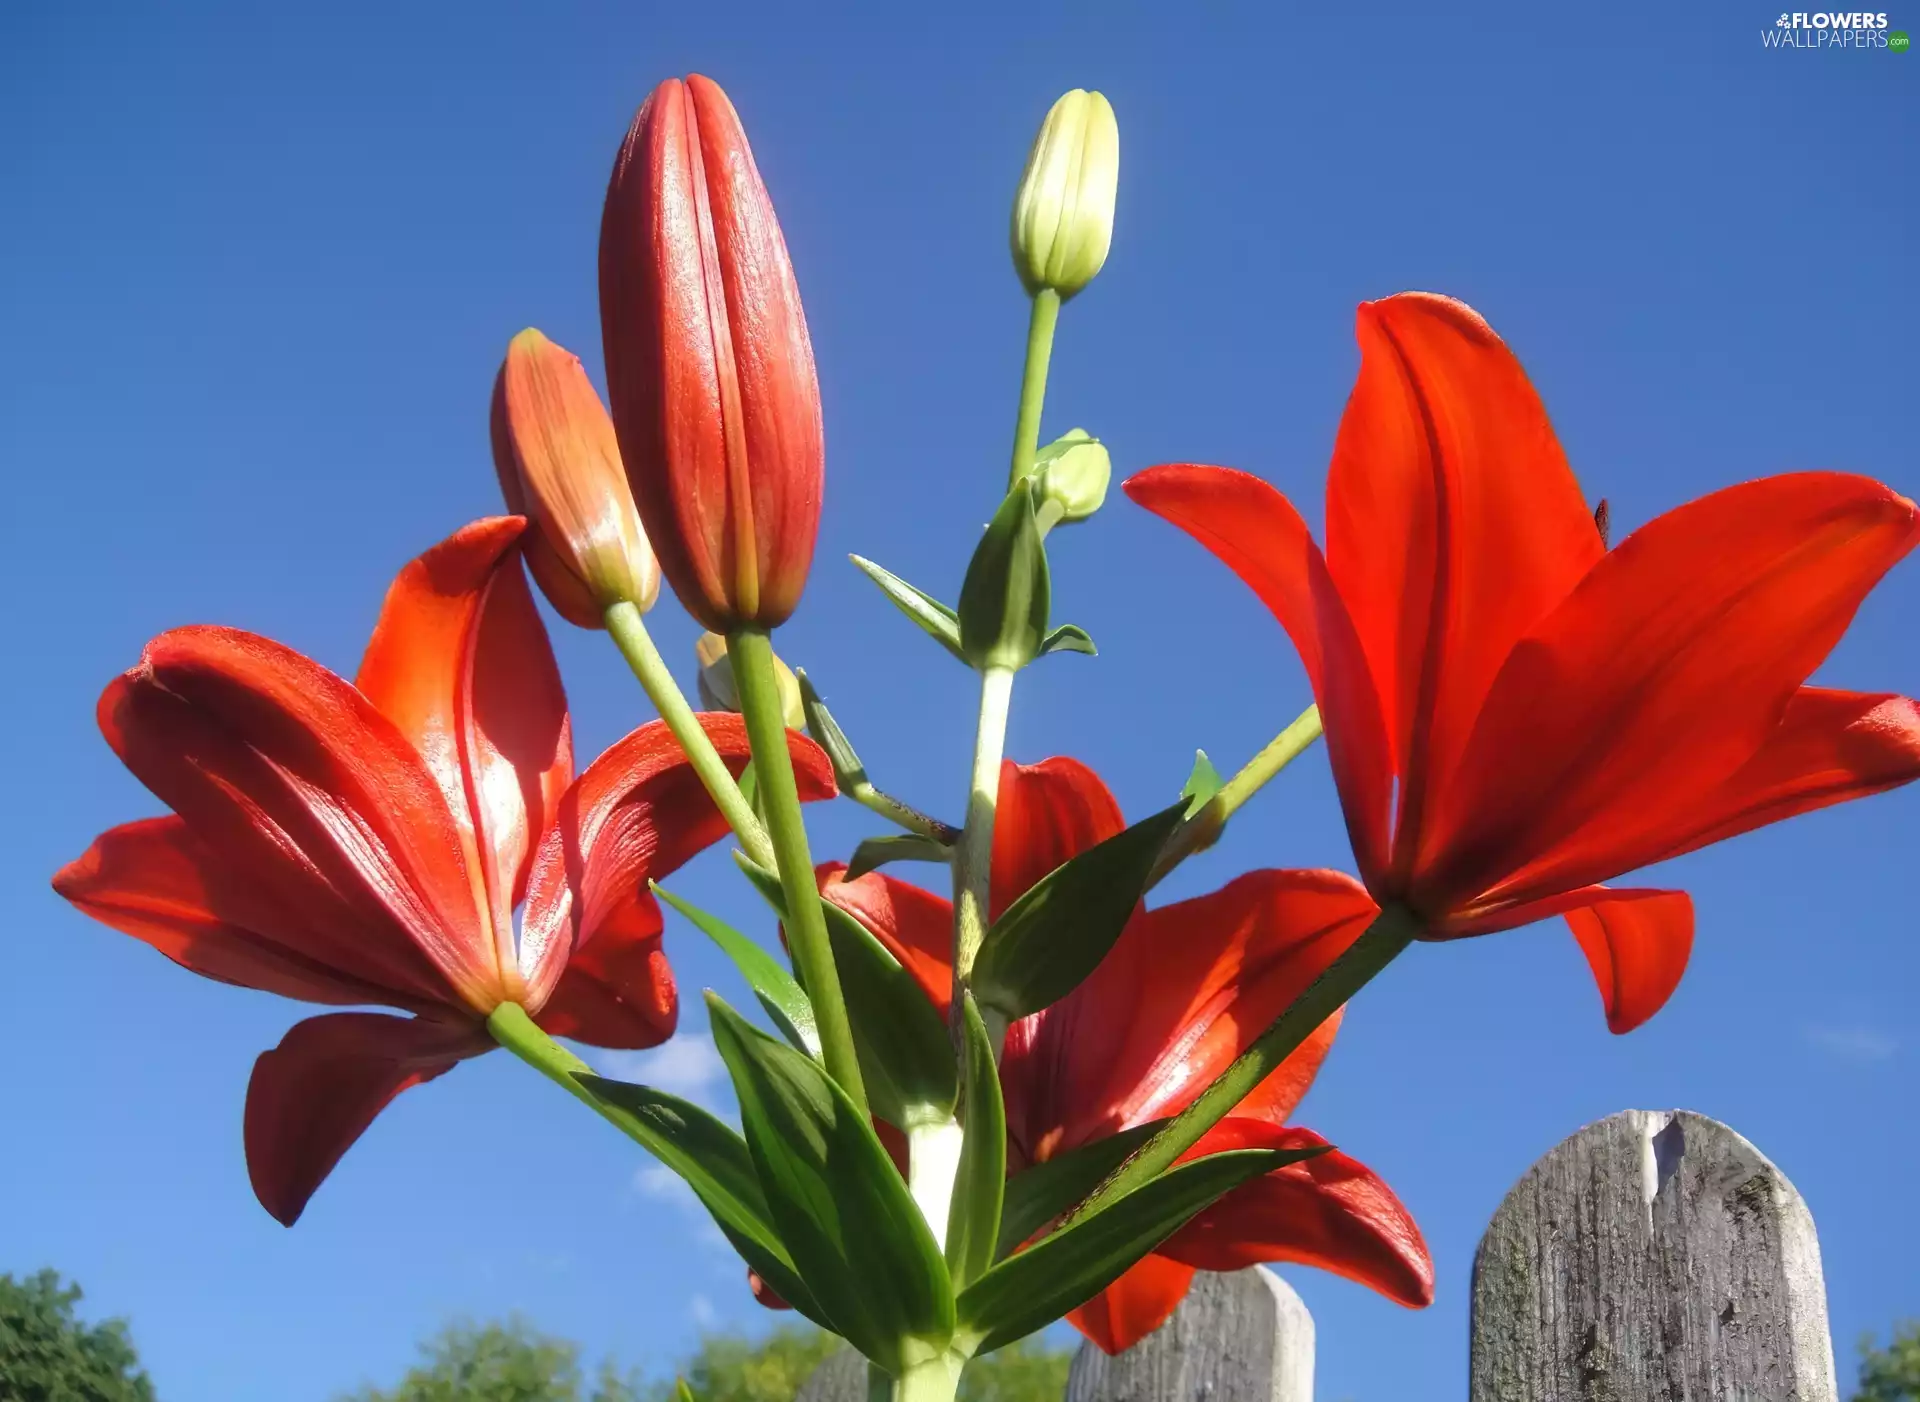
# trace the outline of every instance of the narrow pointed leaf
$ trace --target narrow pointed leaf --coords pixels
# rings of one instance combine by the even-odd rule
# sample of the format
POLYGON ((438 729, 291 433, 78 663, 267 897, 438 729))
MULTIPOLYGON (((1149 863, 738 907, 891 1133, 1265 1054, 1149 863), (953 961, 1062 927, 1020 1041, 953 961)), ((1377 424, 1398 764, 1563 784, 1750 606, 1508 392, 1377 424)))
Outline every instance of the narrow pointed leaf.
POLYGON ((653 1088, 580 1073, 576 1078, 611 1113, 623 1130, 687 1183, 750 1267, 800 1313, 830 1329, 834 1327, 803 1282, 785 1248, 762 1188, 746 1141, 728 1125, 694 1104, 653 1088))
POLYGON ((1161 1118, 1113 1134, 1033 1165, 1007 1180, 996 1247, 996 1259, 1009 1255, 1049 1223, 1079 1204, 1135 1150, 1166 1124, 1161 1118))
POLYGON ((1079 986, 1111 949, 1145 892, 1153 864, 1186 809, 1185 799, 1092 847, 1052 871, 1002 913, 985 934, 971 980, 978 999, 1012 1021, 1045 1008, 1079 986))
POLYGON ((953 849, 930 838, 913 833, 864 838, 856 847, 845 872, 845 879, 851 882, 887 863, 897 861, 950 862, 953 849))
POLYGON ((988 526, 970 562, 961 592, 957 618, 962 655, 978 670, 1023 667, 1039 654, 1046 635, 1051 602, 1048 561, 1035 516, 1032 483, 1025 479, 1008 494, 988 526))
POLYGON ((1040 649, 1041 655, 1064 651, 1080 653, 1091 656, 1097 656, 1097 649, 1089 634, 1077 625, 1063 624, 1046 634, 1040 649))
POLYGON ((804 668, 795 672, 801 688, 802 706, 809 735, 828 755, 839 788, 845 793, 871 783, 863 763, 813 685, 804 668))
POLYGON ((1233 1189, 1301 1156, 1286 1151, 1244 1150, 1213 1155, 1186 1163, 994 1266, 961 1293, 957 1303, 958 1345, 975 1353, 989 1351, 1046 1326, 1098 1293, 1196 1214, 1233 1189))
POLYGON ((1224 785, 1224 781, 1204 750, 1197 750, 1191 772, 1181 792, 1181 796, 1189 801, 1183 815, 1190 819, 1215 796, 1224 785))
POLYGON ((954 1329, 954 1300, 940 1249, 867 1119, 815 1062, 753 1028, 714 994, 708 994, 713 1036, 732 1076, 755 1169, 786 1250, 814 1298, 834 1322, 833 1327, 869 1358, 898 1375, 917 1341, 936 1350, 945 1346, 954 1329))
POLYGON ((1006 1120, 993 1044, 973 998, 963 992, 964 1062, 962 1085, 963 1145, 950 1201, 945 1257, 954 1288, 962 1289, 993 1266, 999 1234, 1006 1174, 1006 1120))
POLYGON ((796 980, 760 945, 716 917, 673 895, 655 883, 651 890, 716 943, 743 976, 778 1030, 791 1044, 817 1059, 821 1051, 811 1002, 796 980))
POLYGON ((958 659, 964 662, 968 659, 961 645, 958 617, 954 610, 873 562, 856 555, 850 557, 853 563, 875 582, 897 607, 958 659))
MULTIPOLYGON (((958 1075, 950 1039, 942 1019, 909 971, 855 917, 831 901, 821 901, 838 974, 852 1025, 860 1066, 874 1114, 901 1128, 949 1119, 958 1096, 958 1075)), ((777 877, 738 854, 736 860, 781 919, 786 919, 784 894, 777 877)))

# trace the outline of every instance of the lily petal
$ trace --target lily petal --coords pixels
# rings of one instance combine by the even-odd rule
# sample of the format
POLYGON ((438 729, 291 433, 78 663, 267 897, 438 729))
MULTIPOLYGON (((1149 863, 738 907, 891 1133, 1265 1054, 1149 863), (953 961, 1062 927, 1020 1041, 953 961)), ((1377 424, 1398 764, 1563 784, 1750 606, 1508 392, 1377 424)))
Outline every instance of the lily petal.
POLYGON ((1106 1354, 1117 1355, 1159 1328, 1181 1303, 1191 1285, 1195 1268, 1157 1254, 1148 1254, 1090 1301, 1067 1314, 1067 1320, 1106 1354))
POLYGON ((1401 785, 1395 860, 1404 870, 1421 847, 1429 796, 1449 784, 1488 689, 1514 643, 1565 598, 1606 550, 1537 395, 1512 351, 1470 307, 1448 298, 1412 292, 1360 307, 1356 318, 1363 363, 1335 442, 1327 495, 1326 562, 1365 649, 1382 705, 1401 785))
POLYGON ((1052 757, 1030 766, 1004 761, 994 824, 990 920, 1057 867, 1126 827, 1118 802, 1097 775, 1087 766, 1069 757, 1052 757))
POLYGON ((283 1225, 293 1226, 313 1193, 377 1115, 400 1092, 438 1077, 459 1061, 491 1049, 493 1042, 477 1027, 371 1013, 335 1013, 296 1023, 277 1047, 257 1059, 246 1097, 245 1140, 250 1177, 259 1202, 283 1225))
MULTIPOLYGON (((728 827, 663 720, 635 729, 594 761, 561 799, 557 821, 542 840, 529 884, 520 943, 520 966, 528 986, 528 1008, 538 1011, 553 993, 570 958, 585 959, 582 969, 630 972, 653 969, 649 941, 656 940, 661 924, 646 883, 663 878, 728 833, 728 827), (603 939, 615 948, 595 952, 592 946, 603 939)), ((836 792, 831 763, 823 751, 803 734, 788 732, 788 744, 801 801, 829 798, 836 792)), ((751 753, 743 720, 735 714, 707 713, 698 718, 731 772, 739 774, 751 753)), ((658 1026, 665 1004, 656 973, 637 997, 625 1036, 658 1026)))
POLYGON ((221 863, 177 816, 128 823, 104 832, 81 857, 63 868, 52 881, 56 891, 89 916, 144 942, 183 967, 216 980, 311 1002, 342 1005, 390 1003, 419 1012, 432 1006, 405 992, 370 983, 357 973, 335 969, 303 952, 299 925, 282 911, 270 891, 255 888, 240 871, 221 863))
POLYGON ((1287 631, 1304 665, 1324 722, 1327 746, 1356 860, 1371 889, 1387 869, 1394 774, 1393 759, 1378 693, 1355 627, 1315 542, 1292 503, 1262 479, 1231 469, 1190 464, 1152 466, 1123 483, 1133 501, 1186 531, 1252 589, 1287 631))
POLYGON ((1831 472, 1765 478, 1718 492, 1658 517, 1602 559, 1565 602, 1516 647, 1490 691, 1457 782, 1442 797, 1434 838, 1445 851, 1414 892, 1416 907, 1445 911, 1485 894, 1516 902, 1614 877, 1683 847, 1724 786, 1773 737, 1802 682, 1838 641, 1866 593, 1920 538, 1920 515, 1913 503, 1868 479, 1831 472))
MULTIPOLYGON (((1401 1304, 1420 1309, 1433 1301, 1434 1273, 1430 1254, 1412 1215, 1383 1181, 1361 1162, 1331 1148, 1326 1153, 1285 1166, 1230 1193, 1184 1226, 1159 1248, 1163 1255, 1197 1268, 1227 1272, 1263 1262, 1285 1261, 1314 1266, 1350 1278, 1401 1304)), ((1217 1125, 1192 1151, 1192 1156, 1245 1148, 1293 1149, 1324 1146, 1328 1142, 1312 1131, 1295 1127, 1277 1128, 1260 1121, 1230 1118, 1217 1125)))
POLYGON ((480 925, 461 841, 436 780, 407 739, 357 691, 316 663, 268 639, 231 629, 193 626, 164 633, 148 644, 140 664, 107 687, 97 711, 103 735, 129 769, 177 814, 222 863, 246 872, 290 918, 284 937, 318 962, 429 1003, 461 1003, 485 1012, 495 977, 493 951, 480 925))
POLYGON ((522 897, 536 839, 548 827, 572 773, 570 725, 558 668, 520 566, 518 543, 526 522, 512 515, 473 522, 404 567, 391 586, 356 679, 356 687, 411 741, 438 783, 462 840, 479 907, 490 916, 492 942, 504 969, 513 969, 512 909, 522 897))
POLYGON ((950 1009, 952 970, 952 905, 947 899, 881 872, 869 873, 854 881, 844 880, 845 864, 829 862, 816 869, 822 896, 857 917, 913 976, 944 1018, 950 1009))
POLYGON ((1628 891, 1566 913, 1566 921, 1586 957, 1602 997, 1610 1032, 1623 1035, 1644 1023, 1665 1005, 1679 984, 1689 960, 1694 935, 1694 914, 1691 899, 1685 892, 1628 891))
POLYGON ((643 889, 632 902, 616 905, 606 913, 590 937, 574 951, 537 1020, 545 1031, 600 1047, 634 1050, 655 1046, 667 1040, 677 1027, 678 989, 662 944, 663 918, 652 895, 643 889))

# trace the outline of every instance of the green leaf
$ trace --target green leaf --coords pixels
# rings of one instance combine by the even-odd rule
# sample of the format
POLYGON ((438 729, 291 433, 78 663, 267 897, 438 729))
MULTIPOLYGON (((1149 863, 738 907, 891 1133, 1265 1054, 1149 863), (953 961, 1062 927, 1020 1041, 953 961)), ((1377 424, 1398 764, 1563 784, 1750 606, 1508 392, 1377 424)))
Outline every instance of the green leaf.
POLYGON ((1182 1165, 994 1266, 961 1293, 957 1302, 958 1346, 972 1353, 986 1352, 1040 1329, 1090 1299, 1211 1203, 1240 1185, 1306 1155, 1294 1151, 1242 1150, 1211 1155, 1182 1165))
POLYGON ((808 677, 803 668, 795 672, 801 688, 802 706, 809 735, 828 755, 838 786, 844 793, 870 783, 869 778, 862 762, 808 677))
POLYGON ((657 1089, 581 1073, 575 1076, 627 1134, 688 1183, 747 1264, 800 1313, 829 1329, 833 1327, 793 1265, 771 1213, 746 1141, 733 1129, 703 1109, 657 1089))
POLYGON ((968 659, 961 645, 958 616, 954 610, 870 560, 855 555, 850 557, 852 563, 874 581, 897 607, 958 659, 964 662, 968 659))
POLYGON ((1145 892, 1152 866, 1187 806, 1183 800, 1083 852, 1052 871, 1003 912, 987 931, 971 977, 978 999, 1012 1021, 1045 1008, 1079 986, 1112 948, 1145 892))
POLYGON ((1181 791, 1181 796, 1188 800, 1183 816, 1190 819, 1216 795, 1225 782, 1212 763, 1204 750, 1197 750, 1193 766, 1188 778, 1181 791))
POLYGON ((1063 624, 1046 634, 1039 651, 1041 655, 1064 651, 1080 653, 1091 656, 1097 656, 1097 649, 1093 641, 1086 631, 1076 625, 1063 624))
POLYGON ((856 847, 844 875, 844 880, 853 881, 891 861, 950 862, 953 849, 933 839, 913 833, 864 838, 856 847))
POLYGON ((965 1050, 962 1087, 964 1140, 950 1200, 945 1257, 954 1289, 962 1289, 993 1266, 1000 1227, 1006 1172, 1006 1122, 993 1043, 971 995, 962 992, 965 1050))
POLYGON ((898 1376, 912 1355, 945 1347, 955 1325, 954 1299, 939 1246, 867 1119, 815 1062, 753 1028, 715 995, 708 993, 713 1038, 732 1076, 757 1177, 794 1265, 838 1332, 869 1358, 898 1376))
POLYGON ((1082 1201, 1142 1144, 1166 1124, 1165 1119, 1157 1119, 1086 1144, 1033 1165, 1013 1176, 1006 1184, 995 1258, 1006 1257, 1049 1223, 1082 1201))
POLYGON ((740 774, 737 783, 743 797, 749 805, 759 808, 756 799, 758 788, 757 777, 753 763, 749 761, 740 774))
POLYGON ((673 895, 656 883, 649 883, 653 892, 702 931, 726 954, 746 980, 774 1024, 791 1044, 817 1059, 821 1052, 812 1006, 803 989, 777 960, 757 943, 714 916, 673 895))
MULTIPOLYGON (((914 977, 859 920, 833 902, 822 899, 821 904, 871 1106, 877 1116, 901 1128, 948 1119, 958 1096, 958 1075, 951 1044, 943 1020, 914 977)), ((735 860, 781 919, 786 919, 784 894, 777 877, 738 853, 735 860)))
POLYGON ((971 560, 961 590, 958 614, 960 644, 964 657, 978 670, 997 668, 1017 670, 1038 655, 1046 635, 1051 602, 1048 562, 1035 516, 1032 480, 1024 479, 1011 490, 989 524, 971 560))

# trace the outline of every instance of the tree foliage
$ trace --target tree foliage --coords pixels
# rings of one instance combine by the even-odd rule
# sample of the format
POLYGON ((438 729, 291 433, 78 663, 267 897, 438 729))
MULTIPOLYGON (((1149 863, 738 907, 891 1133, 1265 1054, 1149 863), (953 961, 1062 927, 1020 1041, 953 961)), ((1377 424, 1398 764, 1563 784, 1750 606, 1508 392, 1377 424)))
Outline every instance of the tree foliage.
POLYGON ((421 1359, 391 1391, 368 1386, 341 1402, 639 1402, 638 1382, 618 1375, 609 1364, 603 1367, 591 1391, 585 1391, 578 1344, 539 1332, 523 1318, 482 1324, 455 1322, 421 1345, 421 1359))
POLYGON ((12 1274, 0 1274, 0 1397, 12 1402, 154 1402, 155 1394, 150 1378, 140 1367, 125 1321, 114 1318, 89 1326, 78 1318, 75 1308, 83 1293, 77 1285, 63 1284, 58 1274, 50 1269, 18 1281, 12 1274))
POLYGON ((1860 1345, 1861 1363, 1854 1402, 1920 1402, 1920 1320, 1909 1320, 1896 1325, 1886 1348, 1878 1348, 1872 1335, 1863 1338, 1860 1345))

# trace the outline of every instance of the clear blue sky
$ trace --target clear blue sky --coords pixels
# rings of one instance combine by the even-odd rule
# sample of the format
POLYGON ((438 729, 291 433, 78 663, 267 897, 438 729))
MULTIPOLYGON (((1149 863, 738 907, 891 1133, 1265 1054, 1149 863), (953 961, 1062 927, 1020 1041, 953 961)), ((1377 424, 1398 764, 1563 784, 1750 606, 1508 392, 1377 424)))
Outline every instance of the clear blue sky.
MULTIPOLYGON (((238 1123, 249 1064, 302 1010, 198 979, 63 907, 45 883, 99 828, 155 809, 94 732, 94 696, 163 627, 212 620, 261 630, 350 673, 391 573, 454 526, 498 508, 485 436, 489 381, 510 334, 534 323, 599 367, 594 248, 604 179, 633 108, 660 77, 698 70, 731 90, 779 207, 809 310, 826 402, 830 479, 817 573, 781 650, 811 669, 883 783, 957 818, 967 761, 970 679, 843 563, 856 550, 951 595, 1003 474, 1025 310, 1004 249, 1008 203, 1033 127, 1059 90, 1094 85, 1114 100, 1124 137, 1120 216, 1108 269, 1064 317, 1046 428, 1089 427, 1125 469, 1186 457, 1261 471, 1317 514, 1331 436, 1354 370, 1353 305, 1409 286, 1453 293, 1480 307, 1529 364, 1590 493, 1612 497, 1617 532, 1712 487, 1780 469, 1848 467, 1920 493, 1910 425, 1920 366, 1913 295, 1920 56, 1762 50, 1766 5, 1443 7, 888 5, 63 5, 13 2, 0 19, 0 428, 11 683, 0 696, 7 1072, 0 1084, 0 1271, 53 1265, 83 1281, 94 1309, 127 1314, 165 1399, 310 1399, 401 1371, 417 1339, 452 1314, 516 1311, 632 1362, 664 1367, 708 1323, 762 1325, 734 1264, 632 1148, 504 1055, 469 1064, 385 1114, 291 1232, 270 1221, 247 1190, 238 1123)), ((1817 1214, 1843 1371, 1859 1331, 1920 1310, 1914 1192, 1917 790, 1747 836, 1658 873, 1696 893, 1699 953, 1673 1005, 1642 1032, 1610 1038, 1575 946, 1557 925, 1416 951, 1362 998, 1302 1118, 1384 1172, 1423 1222, 1438 1262, 1439 1301, 1419 1315, 1312 1271, 1288 1271, 1320 1321, 1322 1396, 1370 1401, 1464 1391, 1468 1268, 1481 1227, 1517 1175, 1565 1133, 1618 1108, 1688 1106, 1731 1122, 1783 1166, 1817 1214)), ((1116 494, 1098 522, 1056 536, 1057 615, 1090 628, 1103 656, 1053 658, 1021 679, 1012 753, 1076 753, 1104 771, 1133 814, 1165 802, 1201 745, 1225 767, 1245 758, 1308 699, 1279 629, 1215 563, 1116 494)), ((1347 863, 1323 753, 1314 753, 1173 884, 1194 892, 1250 865, 1347 863)), ((1920 564, 1883 586, 1822 675, 1837 684, 1920 692, 1920 564)), ((586 752, 640 721, 643 703, 602 638, 555 630, 586 752)), ((620 1068, 719 1098, 711 1049, 694 1025, 670 1049, 620 1068)), ((747 922, 755 906, 714 854, 678 884, 747 922)), ((683 926, 668 941, 685 989, 737 985, 683 926)), ((816 819, 816 850, 841 850, 875 825, 854 808, 816 819)), ((666 604, 657 631, 684 658, 695 629, 666 604)))

